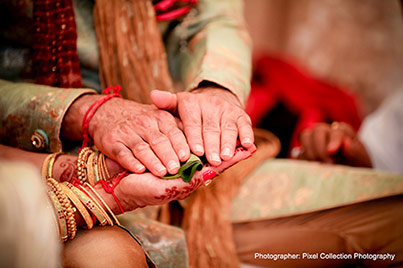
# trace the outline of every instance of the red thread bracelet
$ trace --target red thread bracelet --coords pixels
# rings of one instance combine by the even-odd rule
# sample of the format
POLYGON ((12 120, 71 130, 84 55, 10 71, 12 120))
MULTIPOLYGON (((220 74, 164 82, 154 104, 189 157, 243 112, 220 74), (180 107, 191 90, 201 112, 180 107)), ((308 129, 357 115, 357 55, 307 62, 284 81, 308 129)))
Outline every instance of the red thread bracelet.
POLYGON ((101 180, 96 183, 96 184, 100 183, 103 187, 106 192, 112 195, 118 205, 120 210, 123 213, 121 214, 125 213, 125 212, 121 204, 118 199, 114 193, 114 191, 115 187, 119 184, 122 178, 126 175, 127 175, 127 171, 123 171, 117 178, 116 182, 111 186, 105 181, 101 180))
MULTIPOLYGON (((118 85, 116 86, 111 86, 105 89, 104 92, 106 96, 98 100, 91 105, 85 114, 83 120, 82 129, 83 141, 81 149, 87 147, 87 143, 91 142, 88 133, 89 122, 92 118, 99 107, 103 104, 109 100, 114 97, 121 97, 120 92, 122 88, 118 85), (112 93, 110 92, 112 89, 112 93)), ((127 171, 123 171, 118 177, 116 182, 112 186, 108 185, 105 181, 101 180, 97 182, 101 184, 106 192, 112 195, 118 205, 118 206, 122 213, 125 212, 114 192, 115 187, 119 184, 120 180, 126 175, 127 171)), ((81 182, 79 180, 75 179, 74 183, 81 186, 81 182)))
POLYGON ((119 85, 115 86, 111 86, 105 89, 104 92, 107 95, 101 99, 98 100, 91 105, 85 114, 84 117, 82 125, 82 131, 83 139, 82 148, 86 147, 88 142, 90 142, 90 138, 88 134, 88 131, 89 123, 92 118, 99 107, 103 104, 109 100, 114 97, 122 97, 119 93, 121 89, 122 88, 119 85), (112 93, 109 92, 112 90, 112 93))

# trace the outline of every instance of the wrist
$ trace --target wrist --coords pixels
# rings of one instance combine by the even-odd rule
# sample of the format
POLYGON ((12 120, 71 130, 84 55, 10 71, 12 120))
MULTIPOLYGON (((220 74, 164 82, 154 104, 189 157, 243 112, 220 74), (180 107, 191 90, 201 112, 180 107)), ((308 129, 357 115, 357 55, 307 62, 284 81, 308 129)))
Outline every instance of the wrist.
POLYGON ((60 182, 65 182, 63 181, 72 182, 76 172, 76 162, 77 158, 76 156, 64 154, 65 155, 60 155, 56 160, 53 166, 53 172, 54 178, 60 182))
POLYGON ((191 92, 202 94, 208 94, 213 96, 217 96, 226 100, 235 105, 242 107, 241 103, 238 97, 230 90, 215 83, 210 82, 206 81, 208 82, 203 82, 195 89, 191 92))
POLYGON ((77 99, 71 106, 67 111, 62 123, 61 138, 65 140, 73 141, 77 141, 82 139, 82 125, 85 114, 93 103, 98 100, 104 97, 103 95, 87 94, 77 99))

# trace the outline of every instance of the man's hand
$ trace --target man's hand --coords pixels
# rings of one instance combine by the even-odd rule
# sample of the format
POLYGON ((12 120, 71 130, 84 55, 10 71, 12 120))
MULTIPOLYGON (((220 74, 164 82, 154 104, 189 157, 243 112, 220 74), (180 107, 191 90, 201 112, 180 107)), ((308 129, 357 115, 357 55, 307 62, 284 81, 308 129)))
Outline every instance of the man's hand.
MULTIPOLYGON (((145 172, 145 167, 156 176, 161 176, 165 175, 167 171, 171 174, 176 174, 180 166, 180 161, 184 161, 188 159, 190 151, 183 133, 178 127, 174 117, 169 113, 158 109, 151 105, 140 104, 133 101, 118 98, 114 98, 104 103, 95 113, 94 117, 90 120, 88 132, 90 136, 94 141, 96 147, 107 156, 115 160, 122 166, 132 172, 139 173, 145 172)), ((70 139, 74 138, 78 139, 81 138, 81 127, 83 115, 91 104, 102 96, 96 95, 86 95, 77 100, 69 110, 64 120, 62 136, 70 139)))
POLYGON ((345 123, 334 123, 331 125, 324 123, 319 123, 314 128, 305 130, 301 134, 300 139, 302 147, 302 152, 299 158, 306 160, 315 160, 330 163, 335 163, 353 166, 372 167, 370 158, 364 146, 358 138, 352 127, 345 123))
POLYGON ((249 117, 242 108, 240 103, 236 96, 228 90, 218 87, 203 87, 191 92, 182 92, 175 94, 167 92, 155 90, 151 92, 151 98, 153 102, 158 108, 166 110, 178 115, 181 119, 188 144, 193 153, 199 156, 205 154, 209 163, 215 166, 221 165, 222 160, 230 160, 233 156, 238 137, 243 147, 248 149, 252 147, 254 143, 254 139, 251 121, 249 117))

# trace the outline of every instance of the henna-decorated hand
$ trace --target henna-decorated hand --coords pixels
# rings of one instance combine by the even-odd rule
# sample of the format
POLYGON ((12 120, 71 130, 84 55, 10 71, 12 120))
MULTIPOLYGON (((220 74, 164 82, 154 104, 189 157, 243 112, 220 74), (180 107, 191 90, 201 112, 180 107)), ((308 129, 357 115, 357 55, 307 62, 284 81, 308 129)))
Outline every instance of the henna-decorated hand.
MULTIPOLYGON (((204 166, 202 170, 196 172, 192 179, 189 183, 184 182, 181 178, 170 180, 165 180, 155 176, 150 173, 136 174, 131 174, 123 178, 113 191, 122 205, 125 211, 133 210, 139 207, 144 207, 150 205, 161 205, 169 202, 173 200, 178 200, 186 198, 188 196, 206 181, 209 181, 222 171, 238 162, 251 156, 255 149, 253 145, 248 151, 242 148, 237 148, 234 157, 229 160, 223 161, 221 165, 214 167, 207 164, 204 166)), ((105 200, 115 213, 120 213, 119 209, 112 196, 103 191, 102 186, 96 185, 96 189, 100 192, 105 200)), ((116 178, 116 177, 110 180, 112 184, 116 178)))

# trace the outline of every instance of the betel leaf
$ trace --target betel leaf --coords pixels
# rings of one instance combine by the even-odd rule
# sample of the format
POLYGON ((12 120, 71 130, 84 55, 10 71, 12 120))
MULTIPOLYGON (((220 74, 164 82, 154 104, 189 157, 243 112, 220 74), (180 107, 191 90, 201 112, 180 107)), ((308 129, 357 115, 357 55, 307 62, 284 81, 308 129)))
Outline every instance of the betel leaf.
POLYGON ((161 177, 163 179, 169 180, 171 179, 175 179, 180 177, 185 182, 190 182, 192 178, 196 171, 201 170, 203 166, 203 164, 199 157, 193 154, 191 154, 189 159, 184 163, 182 164, 177 173, 177 174, 173 175, 169 175, 161 177))

